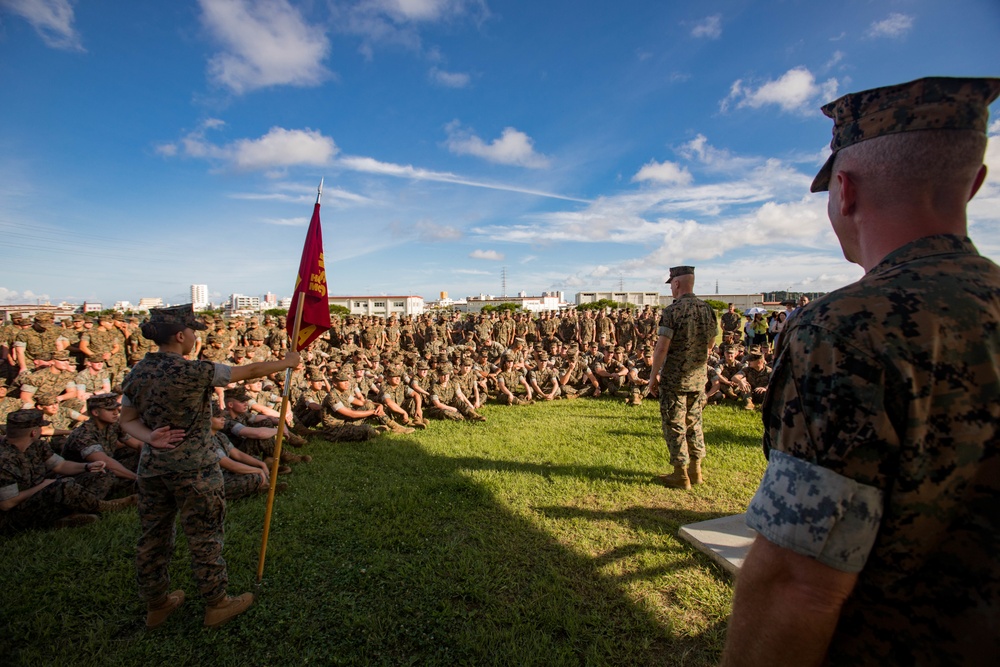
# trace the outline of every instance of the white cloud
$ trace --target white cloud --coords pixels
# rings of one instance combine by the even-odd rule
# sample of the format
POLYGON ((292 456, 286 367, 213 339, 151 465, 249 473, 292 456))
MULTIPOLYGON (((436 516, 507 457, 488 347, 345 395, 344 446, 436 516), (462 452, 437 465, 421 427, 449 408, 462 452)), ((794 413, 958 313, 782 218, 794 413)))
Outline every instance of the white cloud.
POLYGON ((898 13, 892 13, 885 19, 872 23, 865 35, 868 37, 875 38, 883 37, 896 38, 903 36, 906 33, 913 27, 914 21, 913 17, 898 13))
POLYGON ((37 294, 28 289, 23 292, 16 291, 4 287, 0 287, 0 303, 9 304, 27 304, 39 302, 49 302, 51 297, 47 294, 37 294))
MULTIPOLYGON (((484 0, 363 0, 352 4, 330 3, 333 25, 342 32, 361 36, 364 40, 358 49, 368 60, 374 57, 375 46, 387 44, 398 46, 414 51, 421 51, 422 45, 419 30, 423 26, 467 17, 477 23, 484 21, 490 14, 484 0)), ((433 47, 425 54, 432 62, 440 58, 433 47)))
POLYGON ((72 0, 1 0, 0 7, 20 16, 29 22, 47 45, 54 48, 67 50, 84 51, 80 37, 73 25, 75 17, 72 0))
POLYGON ((645 165, 633 176, 632 181, 637 182, 651 181, 656 183, 667 184, 686 185, 690 183, 692 179, 690 172, 685 168, 675 163, 664 161, 662 164, 652 160, 645 165))
POLYGON ((457 72, 448 72, 433 66, 429 72, 429 76, 432 82, 445 87, 454 88, 465 88, 470 82, 471 78, 469 74, 457 72))
POLYGON ((200 129, 190 133, 180 140, 180 148, 173 144, 162 145, 157 149, 159 153, 168 157, 177 154, 182 147, 185 156, 225 162, 238 170, 258 170, 281 169, 301 165, 329 165, 339 150, 332 138, 324 136, 321 132, 309 129, 302 130, 273 127, 262 137, 255 139, 241 139, 227 145, 216 145, 206 140, 204 130, 200 129))
POLYGON ((203 11, 202 22, 214 38, 220 42, 224 50, 211 58, 208 68, 210 79, 238 94, 254 89, 278 85, 316 86, 331 75, 322 64, 330 51, 329 41, 321 28, 308 25, 298 10, 291 6, 287 0, 199 0, 203 11))
POLYGON ((493 250, 484 250, 476 249, 469 254, 469 258, 496 261, 501 261, 505 258, 503 254, 493 250))
POLYGON ((327 165, 338 150, 333 140, 317 131, 309 130, 289 130, 275 126, 264 136, 256 140, 242 139, 233 144, 233 163, 239 168, 248 170, 299 165, 327 165))
POLYGON ((450 226, 438 224, 428 220, 420 220, 413 226, 417 233, 419 242, 447 242, 459 240, 463 237, 463 233, 460 229, 450 226))
POLYGON ((722 110, 726 111, 731 103, 735 102, 738 108, 749 107, 755 109, 770 105, 776 105, 786 112, 807 113, 813 112, 821 104, 835 97, 838 86, 838 80, 832 77, 821 83, 817 82, 813 74, 805 67, 797 67, 790 70, 776 80, 766 82, 755 88, 738 79, 732 84, 729 95, 720 104, 722 110))
POLYGON ((701 38, 703 37, 713 39, 718 39, 721 35, 722 31, 721 26, 721 14, 716 14, 705 18, 695 24, 691 32, 691 37, 701 38))
POLYGON ((448 137, 446 144, 451 152, 458 155, 473 155, 495 163, 533 168, 543 168, 549 166, 549 158, 534 151, 534 141, 526 134, 511 127, 504 128, 500 136, 488 144, 469 130, 464 130, 456 120, 446 126, 448 137))
POLYGON ((836 50, 828 61, 824 64, 823 69, 828 70, 832 68, 842 61, 845 56, 844 51, 836 50))

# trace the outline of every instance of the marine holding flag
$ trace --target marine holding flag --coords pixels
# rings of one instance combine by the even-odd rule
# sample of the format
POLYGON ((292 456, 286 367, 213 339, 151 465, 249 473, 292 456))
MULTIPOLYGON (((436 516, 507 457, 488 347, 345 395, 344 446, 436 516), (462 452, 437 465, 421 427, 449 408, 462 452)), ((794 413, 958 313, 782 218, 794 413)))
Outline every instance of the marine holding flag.
POLYGON ((227 567, 222 555, 225 507, 224 484, 211 436, 211 403, 215 387, 262 376, 297 366, 300 354, 291 349, 283 360, 260 362, 242 366, 184 359, 196 343, 195 330, 204 330, 207 326, 196 320, 191 303, 179 306, 151 310, 149 322, 143 325, 142 334, 159 346, 158 352, 151 352, 138 362, 123 383, 121 426, 125 432, 143 442, 138 468, 139 514, 141 529, 136 558, 137 578, 141 596, 147 606, 146 627, 152 629, 162 624, 186 599, 183 589, 169 592, 169 567, 174 552, 175 522, 178 511, 191 554, 194 581, 207 604, 204 621, 207 627, 218 627, 250 607, 255 597, 249 592, 234 598, 227 595, 227 567))

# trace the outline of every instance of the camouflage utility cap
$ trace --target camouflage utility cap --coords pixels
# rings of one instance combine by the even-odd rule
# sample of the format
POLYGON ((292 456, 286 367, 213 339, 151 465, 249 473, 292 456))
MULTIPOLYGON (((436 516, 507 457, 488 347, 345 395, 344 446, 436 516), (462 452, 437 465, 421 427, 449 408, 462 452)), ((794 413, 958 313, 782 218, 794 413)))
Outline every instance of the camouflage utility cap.
POLYGON ((193 330, 206 330, 207 326, 203 323, 197 320, 194 313, 192 304, 184 304, 167 308, 155 308, 150 310, 150 315, 149 322, 155 324, 167 324, 182 325, 193 330))
POLYGON ((898 133, 922 130, 972 130, 986 134, 989 115, 988 107, 1000 94, 1000 78, 974 78, 928 77, 907 83, 872 89, 846 95, 822 107, 823 114, 834 120, 831 154, 813 181, 810 192, 828 191, 834 159, 838 151, 848 146, 873 138, 898 133))
POLYGON ((677 266, 669 268, 669 276, 667 281, 668 283, 675 278, 685 275, 694 275, 695 270, 693 266, 677 266))
POLYGON ((60 361, 70 361, 70 354, 68 350, 57 350, 51 353, 51 360, 60 361))
POLYGON ((54 317, 53 313, 49 312, 40 312, 35 314, 34 321, 40 323, 49 323, 54 322, 54 317))
POLYGON ((241 402, 247 402, 252 398, 247 391, 242 387, 237 387, 235 388, 225 390, 224 397, 226 401, 233 400, 241 402))
POLYGON ((33 395, 32 400, 36 406, 48 406, 56 404, 58 401, 58 393, 50 392, 38 392, 33 395))
POLYGON ((86 403, 88 412, 97 409, 103 409, 112 410, 119 407, 118 399, 118 395, 113 393, 103 393, 94 395, 88 398, 86 403))
POLYGON ((7 417, 6 424, 8 428, 33 428, 50 425, 50 422, 44 420, 43 415, 40 411, 33 409, 22 409, 10 413, 7 417))
POLYGON ((352 375, 347 371, 342 369, 333 375, 333 381, 338 383, 341 382, 349 382, 353 380, 352 375))

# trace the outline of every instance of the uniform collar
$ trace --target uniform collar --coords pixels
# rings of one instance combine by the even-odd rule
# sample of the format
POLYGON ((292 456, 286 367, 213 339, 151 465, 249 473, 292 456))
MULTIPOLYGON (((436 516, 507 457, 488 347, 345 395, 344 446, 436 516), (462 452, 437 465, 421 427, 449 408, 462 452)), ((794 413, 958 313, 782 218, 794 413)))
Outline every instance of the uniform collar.
POLYGON ((870 274, 879 274, 915 260, 937 256, 959 254, 979 255, 978 251, 970 239, 964 236, 946 234, 924 237, 911 242, 895 250, 882 259, 872 270, 870 274))

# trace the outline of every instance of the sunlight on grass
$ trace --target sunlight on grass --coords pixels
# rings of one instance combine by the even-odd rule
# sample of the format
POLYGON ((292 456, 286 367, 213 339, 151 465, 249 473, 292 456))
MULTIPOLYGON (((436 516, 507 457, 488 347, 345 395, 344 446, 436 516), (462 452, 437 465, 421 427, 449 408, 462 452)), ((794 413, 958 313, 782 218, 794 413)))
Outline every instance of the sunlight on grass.
MULTIPOLYGON (((705 412, 707 484, 685 493, 651 483, 652 476, 668 469, 668 457, 659 429, 658 405, 648 401, 636 408, 604 398, 484 410, 490 421, 483 424, 434 423, 428 431, 366 443, 334 445, 315 439, 303 450, 316 458, 287 477, 293 487, 277 500, 265 575, 256 607, 219 632, 201 628, 202 601, 196 600, 182 537, 171 570, 174 587, 186 588, 190 600, 157 633, 145 633, 132 564, 137 528, 134 509, 79 530, 31 532, 6 538, 0 546, 4 598, 0 652, 18 664, 405 664, 548 665, 571 664, 714 664, 720 654, 732 593, 730 577, 676 536, 680 525, 743 511, 764 469, 759 414, 714 405, 705 412)), ((232 503, 228 510, 226 552, 233 593, 253 589, 263 512, 262 498, 232 503)))

